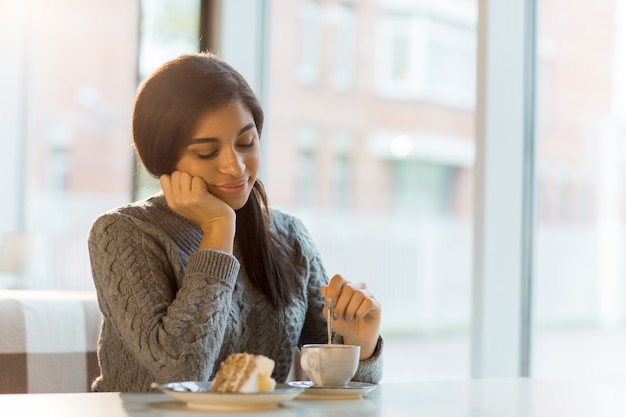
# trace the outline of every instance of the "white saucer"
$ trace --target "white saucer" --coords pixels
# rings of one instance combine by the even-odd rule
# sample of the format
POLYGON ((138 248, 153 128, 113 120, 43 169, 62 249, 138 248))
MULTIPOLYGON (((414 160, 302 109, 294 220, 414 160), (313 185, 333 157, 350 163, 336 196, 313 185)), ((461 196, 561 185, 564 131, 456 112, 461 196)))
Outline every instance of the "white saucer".
POLYGON ((311 381, 292 381, 287 384, 292 387, 304 389, 298 396, 298 399, 360 399, 362 395, 374 390, 378 385, 374 384, 361 382, 349 382, 348 385, 340 387, 315 387, 311 381))
POLYGON ((221 393, 208 391, 211 382, 189 381, 183 382, 176 382, 158 385, 159 389, 174 398, 187 404, 189 408, 214 411, 240 411, 261 410, 275 408, 281 403, 292 399, 298 396, 304 389, 304 387, 291 386, 284 384, 277 384, 273 391, 267 391, 252 393, 221 393))

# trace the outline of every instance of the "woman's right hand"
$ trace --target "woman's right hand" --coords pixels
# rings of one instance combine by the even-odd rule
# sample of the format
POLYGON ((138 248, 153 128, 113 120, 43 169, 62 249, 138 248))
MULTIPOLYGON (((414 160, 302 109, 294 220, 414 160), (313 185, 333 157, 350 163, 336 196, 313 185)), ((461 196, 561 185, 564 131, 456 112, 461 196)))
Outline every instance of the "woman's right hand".
POLYGON ((235 229, 235 222, 236 216, 234 210, 222 200, 210 193, 203 179, 199 177, 192 177, 189 173, 181 171, 174 171, 171 175, 165 174, 160 176, 160 181, 168 206, 175 212, 197 224, 205 234, 199 249, 218 249, 232 253, 235 229))

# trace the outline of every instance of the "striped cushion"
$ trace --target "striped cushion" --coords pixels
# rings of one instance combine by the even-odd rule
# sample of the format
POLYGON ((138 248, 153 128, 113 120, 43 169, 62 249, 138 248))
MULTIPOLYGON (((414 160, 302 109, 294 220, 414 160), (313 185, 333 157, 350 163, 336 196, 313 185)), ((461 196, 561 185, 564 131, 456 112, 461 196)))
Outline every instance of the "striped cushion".
POLYGON ((98 366, 96 352, 101 317, 96 298, 95 292, 30 291, 20 290, 0 290, 0 393, 40 393, 63 392, 85 392, 90 390, 91 381, 98 375, 98 366))

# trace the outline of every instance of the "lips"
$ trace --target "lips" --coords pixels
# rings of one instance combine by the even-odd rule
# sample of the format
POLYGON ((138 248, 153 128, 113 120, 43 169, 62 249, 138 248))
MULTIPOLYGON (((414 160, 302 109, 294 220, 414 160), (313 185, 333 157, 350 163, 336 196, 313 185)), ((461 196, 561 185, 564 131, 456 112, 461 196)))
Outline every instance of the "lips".
POLYGON ((220 185, 216 186, 217 189, 226 194, 234 194, 242 192, 246 190, 248 184, 247 180, 241 180, 235 182, 227 183, 220 185))

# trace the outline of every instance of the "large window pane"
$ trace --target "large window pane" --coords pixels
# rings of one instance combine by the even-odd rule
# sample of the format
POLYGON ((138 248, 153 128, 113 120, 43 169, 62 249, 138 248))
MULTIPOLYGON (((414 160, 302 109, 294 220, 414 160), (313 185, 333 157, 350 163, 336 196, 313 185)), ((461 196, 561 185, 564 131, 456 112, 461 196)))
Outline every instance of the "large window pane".
MULTIPOLYGON (((140 39, 138 55, 138 82, 140 82, 162 64, 184 53, 198 52, 199 48, 200 24, 200 0, 141 0, 141 12, 140 39)), ((144 198, 161 190, 158 180, 149 176, 141 163, 137 165, 134 199, 144 198)))
POLYGON ((385 378, 389 380, 447 378, 463 378, 469 376, 469 331, 471 294, 472 210, 474 143, 474 108, 476 35, 476 1, 449 0, 429 3, 409 1, 275 0, 271 2, 270 60, 268 98, 268 127, 264 132, 265 176, 272 204, 302 217, 320 246, 330 274, 340 272, 350 279, 366 281, 384 305, 383 333, 387 341, 385 378))
POLYGON ((8 257, 25 259, 19 268, 7 271, 15 278, 6 286, 34 289, 45 288, 87 289, 92 287, 86 247, 87 230, 95 215, 106 208, 128 201, 132 191, 132 166, 128 132, 132 99, 136 85, 136 66, 138 7, 134 1, 72 1, 56 2, 29 0, 12 9, 10 19, 18 19, 17 31, 11 35, 18 41, 21 60, 10 60, 9 65, 19 65, 19 74, 23 77, 19 85, 20 107, 2 117, 19 121, 21 127, 15 136, 2 138, 7 143, 15 142, 24 146, 24 157, 19 168, 23 179, 24 199, 11 201, 23 215, 23 222, 3 235, 3 252, 13 248, 8 257))
POLYGON ((1 212, 5 221, 0 228, 0 287, 36 289, 93 289, 86 240, 91 221, 100 213, 133 199, 135 167, 130 135, 132 105, 139 77, 174 54, 197 50, 200 1, 146 1, 110 0, 57 1, 25 0, 18 2, 3 2, 0 6, 3 62, 1 71, 7 87, 0 97, 3 125, 12 129, 2 128, 3 149, 7 151, 2 157, 2 175, 14 197, 3 199, 1 212), (16 166, 12 172, 6 172, 9 163, 16 166))
POLYGON ((537 160, 536 164, 537 224, 534 289, 534 322, 532 375, 538 377, 623 382, 626 378, 626 361, 623 354, 626 333, 624 304, 626 289, 624 256, 626 209, 624 202, 626 155, 626 92, 623 75, 626 69, 625 3, 618 1, 580 0, 574 8, 559 0, 539 0, 538 4, 537 111, 537 160))

